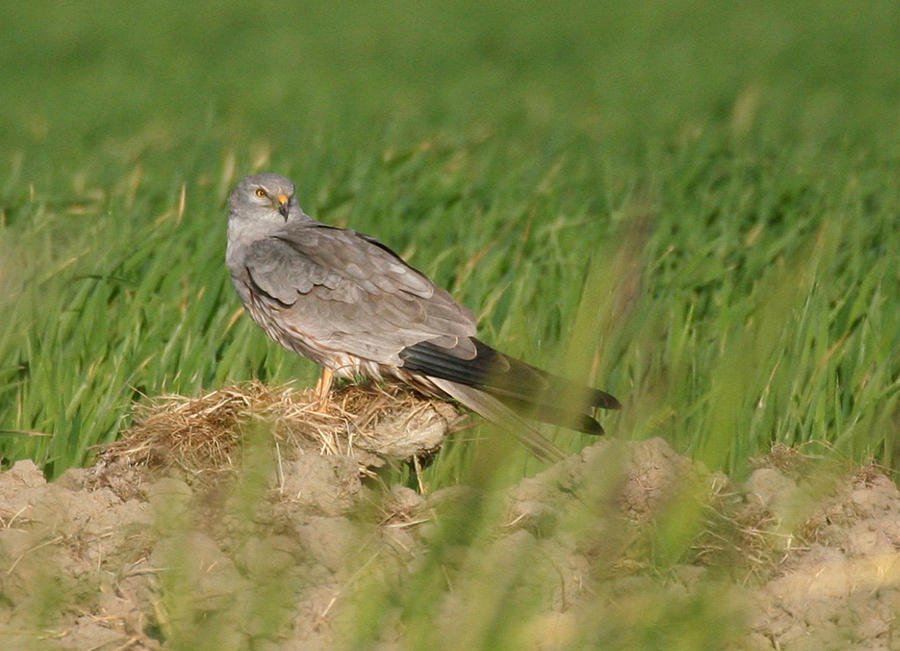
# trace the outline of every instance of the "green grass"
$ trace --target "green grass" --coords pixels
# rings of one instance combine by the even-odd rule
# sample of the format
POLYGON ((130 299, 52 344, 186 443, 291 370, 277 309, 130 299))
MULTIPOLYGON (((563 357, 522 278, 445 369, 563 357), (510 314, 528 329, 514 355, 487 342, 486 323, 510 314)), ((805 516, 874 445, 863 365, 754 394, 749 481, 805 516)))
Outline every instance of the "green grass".
MULTIPOLYGON (((187 393, 257 376, 269 381, 312 381, 315 369, 271 345, 247 318, 233 320, 237 306, 223 263, 226 192, 242 173, 268 168, 294 177, 305 209, 324 221, 376 234, 480 314, 484 338, 509 352, 592 382, 625 399, 625 412, 605 419, 613 437, 662 436, 715 467, 736 471, 772 443, 821 442, 853 458, 894 464, 900 377, 898 269, 900 44, 895 3, 864 2, 850 16, 838 2, 754 3, 743 8, 711 3, 522 3, 312 3, 295 5, 161 2, 147 8, 50 2, 29 13, 2 9, 7 34, 0 44, 0 207, 0 301, 5 319, 0 336, 0 445, 4 462, 33 456, 53 475, 85 461, 88 446, 116 438, 133 400, 167 391, 187 393)), ((569 434, 558 435, 562 445, 581 445, 569 434)))
MULTIPOLYGON (((0 7, 0 439, 2 465, 31 456, 52 476, 90 459, 90 446, 113 440, 128 423, 132 402, 169 391, 187 394, 255 377, 271 382, 313 383, 316 368, 267 341, 239 308, 224 265, 226 194, 242 174, 267 169, 294 177, 305 210, 324 221, 377 235, 480 315, 482 338, 511 354, 609 390, 624 401, 625 410, 602 419, 612 437, 640 439, 659 435, 712 468, 745 475, 749 458, 780 442, 861 462, 874 459, 900 470, 897 436, 900 419, 900 103, 900 4, 881 1, 798 0, 790 3, 536 1, 291 3, 179 2, 78 4, 50 0, 24 11, 8 3, 0 7)), ((713 587, 673 601, 662 591, 602 613, 596 630, 580 636, 583 648, 720 648, 735 636, 713 587)), ((518 648, 513 594, 479 558, 480 537, 496 536, 496 521, 485 508, 460 520, 469 537, 447 538, 450 551, 471 550, 460 572, 471 579, 478 620, 468 648, 518 648)), ((442 547, 416 575, 360 607, 359 642, 377 635, 383 603, 400 605, 411 633, 408 648, 434 648, 430 616, 444 595, 442 547)), ((435 487, 479 480, 479 466, 455 445, 428 470, 435 487)), ((539 467, 515 449, 502 481, 513 481, 539 467)), ((559 445, 574 451, 589 442, 586 436, 550 431, 559 445)), ((673 558, 685 551, 680 519, 672 518, 673 558)), ((165 598, 177 606, 180 589, 174 583, 165 598)))

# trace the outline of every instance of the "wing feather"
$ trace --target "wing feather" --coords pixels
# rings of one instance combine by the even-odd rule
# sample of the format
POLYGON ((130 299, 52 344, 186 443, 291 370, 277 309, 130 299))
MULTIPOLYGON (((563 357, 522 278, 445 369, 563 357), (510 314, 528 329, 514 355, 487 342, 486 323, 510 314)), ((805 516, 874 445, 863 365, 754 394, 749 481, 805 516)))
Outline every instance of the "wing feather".
POLYGON ((610 394, 546 372, 519 360, 505 355, 476 339, 472 338, 477 354, 473 359, 462 358, 449 349, 432 341, 421 342, 402 351, 400 355, 405 369, 472 386, 490 394, 522 413, 534 409, 534 417, 556 423, 591 433, 602 433, 602 429, 590 416, 594 408, 619 409, 620 403, 610 394))

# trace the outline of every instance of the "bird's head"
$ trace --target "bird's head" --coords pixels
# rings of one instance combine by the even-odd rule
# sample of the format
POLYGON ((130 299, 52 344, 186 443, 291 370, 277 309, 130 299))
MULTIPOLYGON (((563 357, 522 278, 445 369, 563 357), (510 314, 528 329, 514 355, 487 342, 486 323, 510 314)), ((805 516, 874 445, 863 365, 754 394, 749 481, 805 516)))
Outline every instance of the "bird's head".
POLYGON ((264 222, 272 225, 283 224, 293 216, 298 216, 303 214, 296 200, 294 184, 288 178, 272 173, 265 173, 245 177, 233 190, 229 199, 232 218, 237 217, 248 219, 257 222, 264 222))

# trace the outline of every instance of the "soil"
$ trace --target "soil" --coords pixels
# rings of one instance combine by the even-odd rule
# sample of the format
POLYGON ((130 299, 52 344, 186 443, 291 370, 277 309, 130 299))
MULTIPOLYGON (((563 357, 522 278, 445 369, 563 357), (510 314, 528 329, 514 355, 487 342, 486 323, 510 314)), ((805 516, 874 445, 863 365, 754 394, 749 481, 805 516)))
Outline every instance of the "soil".
POLYGON ((464 636, 479 628, 471 597, 506 576, 524 596, 521 649, 552 649, 592 647, 578 629, 589 613, 621 613, 622 606, 693 597, 716 585, 724 618, 736 623, 726 648, 760 650, 899 649, 900 637, 893 622, 900 606, 900 491, 879 468, 827 468, 781 448, 761 460, 749 480, 740 485, 677 454, 661 438, 637 443, 602 441, 510 489, 452 487, 427 494, 373 480, 354 456, 304 451, 285 457, 268 445, 243 445, 238 470, 222 470, 219 481, 199 480, 196 469, 135 462, 134 455, 103 459, 93 468, 72 470, 50 483, 32 461, 20 461, 0 476, 0 648, 99 651, 177 648, 304 650, 347 648, 401 649, 411 632, 402 622, 411 605, 390 591, 429 575, 429 562, 447 566, 452 589, 423 590, 421 599, 438 614, 435 634, 464 636), (366 596, 378 595, 378 613, 366 611, 366 596), (687 525, 672 513, 695 513, 687 525), (454 528, 453 522, 482 524, 454 528))

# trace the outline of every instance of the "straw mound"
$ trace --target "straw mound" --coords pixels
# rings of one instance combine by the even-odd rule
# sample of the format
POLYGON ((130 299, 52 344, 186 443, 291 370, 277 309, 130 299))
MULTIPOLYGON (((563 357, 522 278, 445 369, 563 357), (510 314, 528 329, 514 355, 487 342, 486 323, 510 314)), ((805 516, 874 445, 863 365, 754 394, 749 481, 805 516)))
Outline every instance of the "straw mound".
POLYGON ((245 432, 264 427, 273 438, 280 459, 294 459, 299 453, 313 452, 323 455, 340 455, 353 457, 363 472, 390 463, 427 458, 439 450, 445 437, 460 420, 457 410, 448 403, 424 398, 397 386, 353 385, 333 391, 325 405, 318 403, 310 390, 298 391, 288 386, 269 387, 256 381, 246 384, 217 390, 195 398, 171 395, 161 397, 135 408, 135 425, 126 431, 119 440, 102 448, 93 471, 95 482, 103 484, 103 478, 129 468, 137 472, 179 469, 189 477, 202 480, 234 469, 240 461, 245 432))

